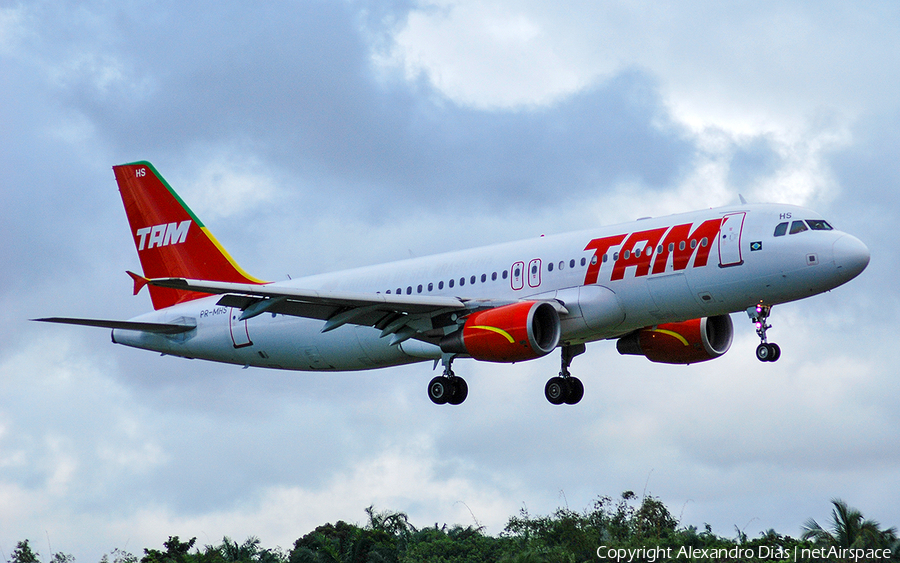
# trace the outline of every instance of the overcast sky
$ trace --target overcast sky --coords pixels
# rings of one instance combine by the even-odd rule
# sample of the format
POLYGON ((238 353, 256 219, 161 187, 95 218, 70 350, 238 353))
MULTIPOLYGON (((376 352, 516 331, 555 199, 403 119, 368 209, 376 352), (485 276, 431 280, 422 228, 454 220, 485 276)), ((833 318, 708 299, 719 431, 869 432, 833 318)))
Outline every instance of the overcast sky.
POLYGON ((258 535, 265 547, 287 547, 322 522, 364 522, 366 506, 407 512, 414 525, 477 524, 496 535, 520 508, 544 515, 563 505, 582 511, 597 497, 629 490, 659 496, 684 526, 710 523, 717 534, 734 537, 736 526, 752 537, 769 528, 796 536, 807 517, 827 522, 834 496, 886 525, 900 526, 900 383, 897 360, 900 109, 900 3, 885 2, 577 2, 448 1, 429 2, 176 2, 0 2, 0 336, 0 561, 25 537, 44 557, 61 550, 89 563, 117 547, 137 554, 174 534, 206 544, 258 535), (543 398, 543 384, 560 369, 558 354, 514 366, 460 361, 453 368, 469 382, 469 399, 458 408, 436 407, 426 397, 431 363, 368 372, 328 374, 278 372, 182 360, 112 345, 105 330, 28 323, 27 318, 58 315, 126 319, 152 308, 146 292, 134 298, 126 271, 140 268, 110 166, 150 159, 247 271, 272 280, 738 202, 782 202, 810 206, 870 246, 872 263, 858 279, 830 293, 773 309, 770 336, 784 351, 778 364, 762 364, 753 357, 758 338, 745 314, 734 314, 736 341, 727 356, 687 368, 618 355, 612 342, 595 343, 572 365, 587 391, 577 407, 553 407, 543 398))

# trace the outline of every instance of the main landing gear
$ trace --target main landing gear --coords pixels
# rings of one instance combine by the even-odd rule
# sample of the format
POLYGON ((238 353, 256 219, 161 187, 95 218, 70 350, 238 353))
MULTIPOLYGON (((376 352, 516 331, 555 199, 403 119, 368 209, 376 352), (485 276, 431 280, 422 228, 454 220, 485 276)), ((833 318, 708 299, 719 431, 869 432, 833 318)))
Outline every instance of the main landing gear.
POLYGON ((756 331, 760 338, 761 342, 756 350, 756 358, 763 362, 773 362, 778 360, 781 355, 780 347, 774 343, 768 343, 766 333, 767 329, 772 327, 766 323, 770 314, 771 306, 760 303, 758 305, 748 308, 747 313, 751 320, 756 326, 756 331))
POLYGON ((551 404, 558 405, 565 403, 572 405, 576 404, 583 398, 584 392, 584 387, 582 382, 578 378, 571 376, 568 369, 574 357, 585 352, 586 348, 584 344, 562 346, 561 370, 559 376, 551 378, 545 386, 545 397, 551 404))
MULTIPOLYGON (((545 396, 550 403, 555 405, 566 404, 573 405, 578 403, 584 396, 584 386, 580 379, 570 375, 569 368, 574 357, 585 352, 586 348, 584 344, 561 346, 561 369, 559 376, 551 378, 545 386, 545 396)), ((458 405, 465 401, 468 393, 468 387, 464 379, 455 375, 451 368, 452 361, 456 354, 443 354, 441 360, 444 367, 443 374, 432 379, 428 386, 428 396, 433 403, 440 405, 445 404, 458 405)))
POLYGON ((463 378, 455 376, 451 368, 453 354, 442 354, 442 361, 444 368, 443 374, 432 379, 429 384, 428 389, 428 395, 432 402, 439 405, 444 404, 459 405, 466 399, 468 392, 467 384, 463 378))

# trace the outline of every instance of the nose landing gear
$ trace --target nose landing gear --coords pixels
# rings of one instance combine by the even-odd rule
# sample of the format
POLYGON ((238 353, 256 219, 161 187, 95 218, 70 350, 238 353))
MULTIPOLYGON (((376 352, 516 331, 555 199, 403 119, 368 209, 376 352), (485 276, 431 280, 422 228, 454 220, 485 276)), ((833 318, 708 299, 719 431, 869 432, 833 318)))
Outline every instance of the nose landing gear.
POLYGON ((756 326, 756 331, 760 338, 761 342, 756 350, 756 355, 757 359, 763 362, 773 362, 778 360, 781 355, 780 347, 776 344, 767 342, 767 329, 772 328, 767 322, 772 307, 767 305, 760 303, 755 306, 748 309, 747 313, 751 320, 756 326))

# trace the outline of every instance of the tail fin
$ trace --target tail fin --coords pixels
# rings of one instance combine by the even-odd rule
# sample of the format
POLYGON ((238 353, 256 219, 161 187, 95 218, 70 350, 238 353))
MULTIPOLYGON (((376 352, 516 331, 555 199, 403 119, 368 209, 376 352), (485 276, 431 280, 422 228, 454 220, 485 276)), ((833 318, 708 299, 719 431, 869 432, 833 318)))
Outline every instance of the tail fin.
MULTIPOLYGON (((265 283, 250 276, 237 264, 149 162, 142 161, 113 167, 145 278, 162 278, 173 277, 239 283, 265 283)), ((151 286, 149 287, 153 308, 158 309, 205 296, 201 293, 151 286)))

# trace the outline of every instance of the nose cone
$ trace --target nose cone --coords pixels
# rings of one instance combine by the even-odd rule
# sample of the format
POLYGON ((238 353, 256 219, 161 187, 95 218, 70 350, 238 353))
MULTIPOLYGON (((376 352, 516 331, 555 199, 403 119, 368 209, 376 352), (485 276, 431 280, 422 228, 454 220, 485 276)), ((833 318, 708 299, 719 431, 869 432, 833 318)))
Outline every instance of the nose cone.
POLYGON ((868 265, 870 258, 870 253, 866 245, 856 238, 850 235, 844 234, 834 242, 833 246, 834 260, 835 266, 843 281, 848 281, 861 273, 868 265))

